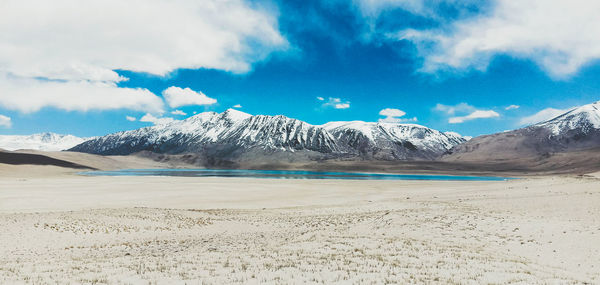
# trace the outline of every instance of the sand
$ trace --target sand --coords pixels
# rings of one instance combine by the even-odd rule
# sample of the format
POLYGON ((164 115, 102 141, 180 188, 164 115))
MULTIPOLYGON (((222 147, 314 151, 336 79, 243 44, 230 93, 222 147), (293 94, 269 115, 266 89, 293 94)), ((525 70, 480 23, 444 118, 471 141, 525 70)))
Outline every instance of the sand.
POLYGON ((501 182, 299 180, 288 180, 152 177, 83 177, 61 167, 41 166, 4 166, 0 170, 0 283, 89 283, 140 284, 309 283, 343 284, 386 283, 496 284, 519 283, 600 283, 600 180, 595 176, 564 176, 530 178, 501 182))

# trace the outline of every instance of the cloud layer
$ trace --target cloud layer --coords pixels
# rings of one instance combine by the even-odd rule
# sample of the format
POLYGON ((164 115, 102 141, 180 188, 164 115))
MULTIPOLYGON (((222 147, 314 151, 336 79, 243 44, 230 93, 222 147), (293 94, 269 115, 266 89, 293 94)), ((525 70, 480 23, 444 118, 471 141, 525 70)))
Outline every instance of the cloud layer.
POLYGON ((127 70, 163 76, 176 69, 183 68, 211 68, 240 73, 249 71, 252 64, 265 58, 269 53, 287 47, 287 42, 278 31, 277 20, 273 13, 242 0, 208 0, 204 1, 184 0, 92 0, 88 1, 62 0, 48 2, 32 0, 5 0, 0 11, 0 101, 5 108, 28 112, 35 111, 47 106, 68 110, 110 109, 123 108, 152 112, 162 108, 159 98, 147 90, 120 88, 116 84, 127 79, 118 75, 114 70, 127 70))
POLYGON ((0 75, 0 106, 4 108, 28 113, 37 111, 44 107, 52 107, 68 111, 109 110, 126 108, 131 110, 153 112, 162 112, 164 104, 162 99, 146 89, 136 88, 118 88, 115 83, 109 82, 79 81, 52 81, 27 78, 7 78, 0 75))
POLYGON ((502 54, 533 61, 554 78, 563 78, 571 76, 587 63, 600 58, 600 21, 596 20, 600 6, 600 2, 585 0, 496 0, 490 12, 456 21, 433 30, 402 30, 393 37, 397 39, 406 39, 414 42, 424 60, 422 71, 431 73, 443 70, 463 70, 472 69, 485 70, 493 57, 502 54))

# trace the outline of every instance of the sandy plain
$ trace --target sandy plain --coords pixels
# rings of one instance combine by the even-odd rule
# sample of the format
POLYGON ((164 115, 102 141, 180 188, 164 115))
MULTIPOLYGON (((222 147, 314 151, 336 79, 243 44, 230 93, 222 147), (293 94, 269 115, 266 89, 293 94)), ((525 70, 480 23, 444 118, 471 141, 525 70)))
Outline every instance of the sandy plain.
POLYGON ((180 177, 84 177, 64 168, 50 166, 0 165, 0 283, 213 284, 239 283, 252 284, 326 283, 331 284, 439 283, 444 284, 571 284, 600 283, 600 175, 531 177, 501 182, 294 180, 196 178, 180 177))

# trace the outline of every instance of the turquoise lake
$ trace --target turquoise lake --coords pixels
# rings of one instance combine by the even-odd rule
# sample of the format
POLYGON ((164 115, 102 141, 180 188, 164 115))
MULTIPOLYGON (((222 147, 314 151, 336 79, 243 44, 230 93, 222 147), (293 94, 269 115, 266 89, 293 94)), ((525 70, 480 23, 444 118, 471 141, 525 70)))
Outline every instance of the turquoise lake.
POLYGON ((280 179, 333 179, 356 180, 431 180, 454 181, 504 181, 512 178, 485 176, 464 176, 442 175, 395 174, 358 173, 354 172, 328 172, 308 171, 286 170, 241 170, 237 169, 233 170, 225 169, 124 169, 126 170, 106 171, 93 171, 81 172, 82 175, 95 176, 163 176, 186 177, 226 177, 249 178, 280 179))

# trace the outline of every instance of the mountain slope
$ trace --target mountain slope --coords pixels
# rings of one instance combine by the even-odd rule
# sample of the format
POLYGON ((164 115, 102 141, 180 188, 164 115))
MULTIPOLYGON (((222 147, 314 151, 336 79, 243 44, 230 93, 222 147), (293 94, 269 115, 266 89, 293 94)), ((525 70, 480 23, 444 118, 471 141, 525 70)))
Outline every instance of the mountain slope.
POLYGON ((337 150, 336 144, 331 135, 321 128, 293 119, 282 116, 254 116, 232 109, 220 114, 212 112, 202 113, 182 121, 177 121, 164 125, 159 125, 136 130, 116 133, 88 141, 70 150, 99 154, 118 154, 123 155, 143 151, 172 154, 185 153, 194 153, 220 159, 230 159, 261 154, 266 155, 278 152, 286 152, 305 151, 323 154, 330 154, 337 150))
POLYGON ((418 125, 386 124, 358 122, 337 122, 319 126, 315 126, 299 120, 282 116, 251 115, 231 109, 220 114, 212 112, 202 113, 184 120, 135 130, 116 133, 90 140, 71 149, 75 151, 108 155, 124 155, 144 151, 168 154, 190 153, 200 156, 205 160, 222 161, 277 161, 281 160, 292 161, 318 160, 335 158, 346 159, 372 159, 395 160, 435 159, 455 145, 464 141, 460 136, 446 134, 418 125))
POLYGON ((12 135, 0 135, 0 149, 10 150, 9 151, 21 149, 28 149, 48 151, 58 151, 71 148, 85 141, 85 139, 70 135, 63 135, 52 133, 41 133, 26 136, 12 135))
POLYGON ((341 144, 350 148, 350 152, 354 152, 364 158, 371 159, 394 160, 435 159, 449 150, 454 146, 466 140, 461 137, 444 133, 422 126, 414 124, 377 123, 357 121, 350 122, 331 122, 323 125, 323 128, 330 132, 341 144))
POLYGON ((141 151, 150 151, 160 153, 180 153, 186 151, 192 152, 200 151, 203 145, 218 142, 223 134, 248 117, 247 114, 233 110, 229 110, 221 114, 213 112, 207 112, 199 114, 182 121, 177 121, 162 125, 157 125, 130 131, 124 131, 96 138, 74 147, 70 150, 95 154, 116 155, 125 155, 141 151))
POLYGON ((507 161, 528 158, 538 158, 542 159, 556 153, 586 150, 600 147, 600 101, 573 109, 550 120, 516 130, 478 137, 453 148, 450 155, 445 156, 442 160, 453 161, 507 161))

